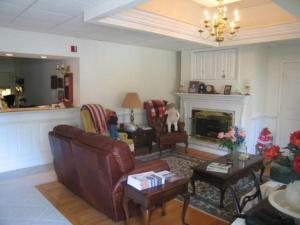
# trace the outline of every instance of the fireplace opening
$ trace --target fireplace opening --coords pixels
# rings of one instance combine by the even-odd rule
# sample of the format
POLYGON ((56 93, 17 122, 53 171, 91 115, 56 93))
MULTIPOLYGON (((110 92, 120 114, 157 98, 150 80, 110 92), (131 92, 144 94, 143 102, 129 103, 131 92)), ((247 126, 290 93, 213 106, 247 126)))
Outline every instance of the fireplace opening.
POLYGON ((230 129, 229 128, 233 126, 233 122, 234 114, 235 113, 231 112, 211 111, 207 110, 192 110, 192 129, 191 136, 201 140, 213 142, 218 142, 218 140, 217 136, 219 132, 226 132, 230 129))

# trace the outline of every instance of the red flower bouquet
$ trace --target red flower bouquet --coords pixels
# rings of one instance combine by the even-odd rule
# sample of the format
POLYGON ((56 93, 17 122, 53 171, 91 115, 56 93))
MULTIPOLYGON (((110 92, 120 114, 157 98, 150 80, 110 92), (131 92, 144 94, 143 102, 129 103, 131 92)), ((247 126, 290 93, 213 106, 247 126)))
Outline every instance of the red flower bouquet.
POLYGON ((266 151, 264 155, 265 159, 265 163, 271 163, 271 173, 270 175, 272 179, 285 183, 288 183, 294 180, 300 180, 300 131, 297 131, 290 134, 290 142, 286 148, 284 149, 288 149, 288 153, 283 154, 280 150, 279 146, 274 146, 266 151))

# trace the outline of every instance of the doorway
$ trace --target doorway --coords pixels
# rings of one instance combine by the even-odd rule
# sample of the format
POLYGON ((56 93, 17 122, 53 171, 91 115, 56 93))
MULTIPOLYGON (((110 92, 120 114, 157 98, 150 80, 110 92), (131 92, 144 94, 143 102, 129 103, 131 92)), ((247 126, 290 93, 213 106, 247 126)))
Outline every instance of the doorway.
POLYGON ((286 146, 289 142, 289 136, 292 131, 300 130, 300 61, 295 61, 293 62, 287 62, 283 64, 282 85, 281 91, 281 95, 279 115, 278 144, 282 147, 286 146))

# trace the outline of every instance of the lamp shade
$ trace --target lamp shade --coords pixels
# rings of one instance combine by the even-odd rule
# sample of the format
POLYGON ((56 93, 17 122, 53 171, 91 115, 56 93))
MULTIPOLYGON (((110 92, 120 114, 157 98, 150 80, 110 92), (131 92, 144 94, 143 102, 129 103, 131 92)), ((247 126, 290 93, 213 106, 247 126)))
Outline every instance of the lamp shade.
POLYGON ((131 92, 127 93, 122 104, 122 107, 125 108, 131 108, 129 109, 137 108, 141 108, 142 106, 142 105, 141 101, 137 93, 135 92, 131 92))

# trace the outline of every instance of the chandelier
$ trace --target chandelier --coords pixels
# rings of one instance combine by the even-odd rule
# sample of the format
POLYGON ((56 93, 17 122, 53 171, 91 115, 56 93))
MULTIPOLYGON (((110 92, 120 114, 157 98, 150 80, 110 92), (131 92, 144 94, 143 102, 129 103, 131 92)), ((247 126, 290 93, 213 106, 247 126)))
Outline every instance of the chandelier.
POLYGON ((240 28, 239 24, 240 20, 239 13, 236 9, 234 12, 234 18, 233 20, 229 20, 227 16, 227 10, 226 6, 223 6, 223 4, 224 0, 216 0, 218 1, 217 12, 213 16, 211 20, 208 10, 205 10, 204 13, 205 20, 204 21, 204 29, 200 29, 199 31, 202 37, 204 33, 208 33, 206 38, 212 37, 216 42, 223 42, 225 39, 225 37, 229 38, 233 37, 237 33, 240 28))

